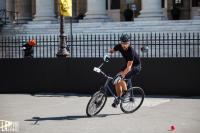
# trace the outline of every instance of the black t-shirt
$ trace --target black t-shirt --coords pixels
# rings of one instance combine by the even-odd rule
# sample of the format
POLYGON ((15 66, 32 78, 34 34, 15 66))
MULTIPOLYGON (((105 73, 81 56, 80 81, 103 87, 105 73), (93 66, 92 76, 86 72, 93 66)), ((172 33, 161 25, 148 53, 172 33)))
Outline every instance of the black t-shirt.
POLYGON ((115 51, 119 51, 122 55, 124 58, 126 62, 125 67, 126 67, 128 61, 133 61, 133 66, 132 67, 136 66, 141 65, 140 57, 139 56, 134 49, 130 46, 129 45, 128 50, 124 50, 121 45, 122 44, 119 44, 115 46, 114 49, 115 51))

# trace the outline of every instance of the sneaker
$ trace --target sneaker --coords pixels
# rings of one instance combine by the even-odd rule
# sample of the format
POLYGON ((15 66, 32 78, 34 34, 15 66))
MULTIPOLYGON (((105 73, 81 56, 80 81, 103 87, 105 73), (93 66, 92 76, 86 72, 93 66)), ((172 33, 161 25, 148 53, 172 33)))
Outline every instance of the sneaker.
POLYGON ((126 91, 128 90, 124 91, 121 97, 124 98, 126 98, 128 95, 128 91, 126 91))
POLYGON ((119 98, 115 99, 112 105, 113 108, 117 108, 117 107, 119 103, 119 98))

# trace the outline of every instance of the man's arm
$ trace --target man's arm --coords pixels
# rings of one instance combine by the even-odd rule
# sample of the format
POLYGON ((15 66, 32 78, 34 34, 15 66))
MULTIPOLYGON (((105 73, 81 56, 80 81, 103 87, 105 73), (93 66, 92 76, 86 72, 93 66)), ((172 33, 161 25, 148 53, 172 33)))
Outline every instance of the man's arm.
POLYGON ((133 61, 128 61, 127 64, 127 66, 125 70, 121 72, 122 77, 124 78, 129 71, 131 70, 133 63, 133 61))
POLYGON ((109 50, 109 54, 110 52, 111 54, 115 52, 114 48, 112 48, 109 50))

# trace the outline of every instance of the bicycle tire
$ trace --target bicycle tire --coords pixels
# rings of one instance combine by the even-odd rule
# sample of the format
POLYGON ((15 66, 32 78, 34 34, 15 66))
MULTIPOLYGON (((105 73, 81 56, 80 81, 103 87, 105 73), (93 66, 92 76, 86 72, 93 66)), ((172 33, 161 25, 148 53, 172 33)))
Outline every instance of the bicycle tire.
POLYGON ((104 107, 107 100, 107 96, 104 92, 100 90, 101 91, 98 91, 94 94, 93 95, 89 101, 86 108, 86 113, 88 117, 91 117, 97 115, 103 108, 104 107), (94 107, 91 105, 94 104, 95 106, 95 110, 91 112, 92 109, 90 108, 94 107), (102 98, 99 100, 98 102, 98 98, 102 98))
POLYGON ((122 98, 120 105, 121 110, 125 113, 132 113, 139 109, 141 106, 144 100, 145 94, 142 88, 138 87, 133 87, 127 90, 129 91, 125 94, 129 96, 124 97, 126 96, 123 97, 125 98, 122 98), (131 109, 129 110, 128 111, 125 107, 125 104, 130 104, 128 103, 133 104, 135 104, 138 100, 138 98, 142 99, 138 102, 140 103, 131 109))

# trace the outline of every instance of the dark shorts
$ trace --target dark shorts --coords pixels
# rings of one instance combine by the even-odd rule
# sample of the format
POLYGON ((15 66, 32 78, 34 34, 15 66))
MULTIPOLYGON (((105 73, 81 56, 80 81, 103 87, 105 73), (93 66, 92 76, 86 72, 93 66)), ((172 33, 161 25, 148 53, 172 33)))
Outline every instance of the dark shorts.
POLYGON ((126 78, 128 88, 132 87, 133 85, 132 86, 132 81, 135 77, 135 76, 139 74, 141 70, 141 65, 137 65, 139 66, 134 66, 134 67, 130 72, 129 71, 125 77, 125 80, 126 78))
POLYGON ((134 76, 139 74, 141 70, 141 65, 137 65, 139 66, 134 66, 134 67, 130 72, 129 71, 125 77, 125 79, 130 79, 134 78, 134 76))

